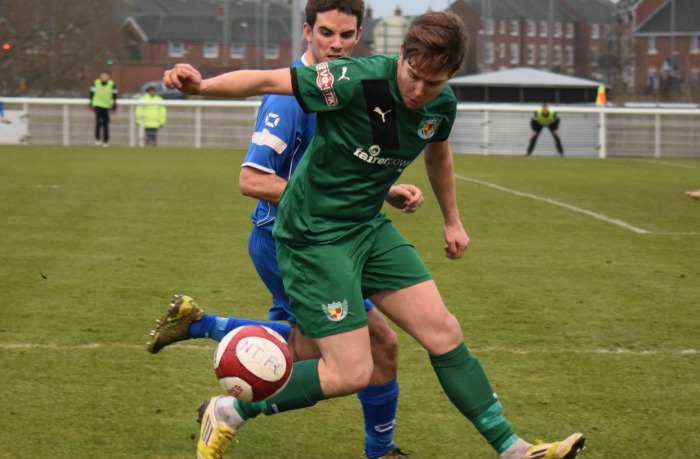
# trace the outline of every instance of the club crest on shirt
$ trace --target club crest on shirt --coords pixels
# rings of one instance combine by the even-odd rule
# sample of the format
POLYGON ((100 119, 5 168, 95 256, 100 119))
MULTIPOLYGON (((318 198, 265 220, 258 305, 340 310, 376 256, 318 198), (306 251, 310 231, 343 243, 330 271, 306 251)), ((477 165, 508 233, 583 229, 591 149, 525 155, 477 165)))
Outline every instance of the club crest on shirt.
POLYGON ((346 299, 341 302, 333 302, 326 305, 322 305, 323 310, 329 320, 333 322, 338 322, 342 320, 347 316, 348 310, 348 304, 346 299))
POLYGON ((418 134, 421 138, 426 140, 431 138, 435 133, 439 124, 440 120, 438 117, 432 117, 428 118, 424 118, 421 122, 418 129, 418 134))
POLYGON ((317 78, 317 85, 321 90, 324 96, 327 106, 333 106, 338 105, 338 100, 335 92, 333 88, 334 79, 327 62, 316 64, 317 78))

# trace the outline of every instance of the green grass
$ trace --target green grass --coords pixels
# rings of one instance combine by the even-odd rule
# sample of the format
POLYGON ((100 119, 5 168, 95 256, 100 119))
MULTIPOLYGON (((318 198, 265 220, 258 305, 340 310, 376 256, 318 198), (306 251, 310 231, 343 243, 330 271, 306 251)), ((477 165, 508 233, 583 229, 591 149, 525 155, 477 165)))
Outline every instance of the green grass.
MULTIPOLYGON (((411 217, 388 209, 397 226, 413 241, 432 271, 448 306, 461 320, 469 348, 480 358, 504 404, 506 417, 524 438, 559 439, 578 429, 589 437, 585 459, 700 458, 700 325, 700 204, 682 195, 683 191, 700 187, 698 160, 578 159, 471 156, 455 157, 461 216, 473 243, 462 260, 450 261, 443 256, 441 218, 420 161, 405 173, 402 181, 418 184, 427 194, 423 208, 411 217)), ((237 178, 243 152, 226 150, 33 147, 1 146, 0 155, 0 458, 193 458, 197 434, 195 409, 202 400, 220 392, 210 366, 214 342, 200 340, 172 346, 154 357, 144 350, 149 331, 176 292, 190 294, 211 312, 264 318, 270 300, 249 261, 246 245, 253 202, 238 193, 237 178)), ((400 446, 417 458, 490 458, 496 455, 446 400, 423 352, 405 333, 401 332, 399 416, 396 435, 400 446)), ((363 436, 359 404, 354 396, 321 403, 314 408, 254 420, 244 428, 230 458, 358 458, 363 436)))

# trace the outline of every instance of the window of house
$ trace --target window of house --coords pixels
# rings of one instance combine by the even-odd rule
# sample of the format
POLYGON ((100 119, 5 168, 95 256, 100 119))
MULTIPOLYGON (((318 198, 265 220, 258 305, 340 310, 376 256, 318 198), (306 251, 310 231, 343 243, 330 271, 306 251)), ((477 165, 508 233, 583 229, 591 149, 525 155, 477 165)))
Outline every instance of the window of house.
POLYGON ((690 82, 696 85, 700 82, 700 69, 696 68, 692 68, 690 72, 690 82))
POLYGON ((596 67, 598 66, 599 56, 599 52, 598 48, 594 47, 590 49, 590 63, 592 67, 596 67))
POLYGON ((231 58, 236 59, 245 59, 246 51, 246 46, 242 43, 231 43, 229 47, 229 54, 231 58))
POLYGON ((547 45, 540 45, 540 51, 539 55, 540 59, 539 60, 539 64, 542 66, 546 66, 548 63, 548 49, 547 45))
POLYGON ((563 63, 562 60, 562 51, 561 46, 554 46, 553 49, 553 53, 552 60, 553 64, 560 65, 563 63))
POLYGON ((539 26, 540 24, 540 31, 539 33, 541 37, 546 37, 548 34, 548 23, 545 21, 540 21, 539 26))
POLYGON ((517 44, 511 44, 510 47, 510 63, 513 64, 518 64, 519 62, 519 45, 517 44))
POLYGON ((501 20, 499 25, 500 31, 499 29, 500 34, 505 34, 506 32, 506 22, 505 20, 501 20))
POLYGON ((208 43, 204 43, 203 48, 203 57, 206 58, 217 58, 219 55, 219 48, 218 43, 214 43, 210 42, 208 43))
POLYGON ((594 39, 598 39, 600 36, 600 28, 599 24, 591 24, 591 38, 594 39))
POLYGON ((558 22, 554 23, 554 36, 557 37, 561 37, 562 35, 562 24, 558 22))
POLYGON ((514 21, 510 21, 510 32, 512 36, 518 36, 520 31, 519 22, 516 20, 512 20, 514 21))
POLYGON ((487 20, 485 26, 486 28, 485 33, 489 35, 493 35, 494 33, 494 21, 492 20, 487 20))
POLYGON ((652 90, 657 91, 659 88, 659 79, 656 68, 648 68, 647 73, 647 87, 652 90))
POLYGON ((185 56, 185 46, 183 42, 168 42, 168 57, 181 57, 185 56))
POLYGON ((657 54, 656 43, 656 37, 651 36, 653 37, 648 37, 647 44, 648 50, 648 54, 657 54))
POLYGON ((569 46, 566 46, 565 51, 565 56, 566 64, 567 66, 572 67, 574 63, 574 56, 573 47, 569 46))
POLYGON ((535 45, 528 45, 526 49, 526 60, 527 64, 531 65, 535 65, 536 53, 535 45))
POLYGON ((698 35, 691 35, 690 38, 690 52, 695 54, 700 53, 700 36, 698 35))
POLYGON ((279 45, 275 44, 268 44, 265 48, 265 59, 278 59, 279 57, 279 45))
POLYGON ((504 43, 500 43, 499 46, 499 58, 501 59, 505 59, 506 55, 506 46, 504 43))
POLYGON ((485 55, 484 58, 486 63, 493 63, 494 61, 494 48, 493 43, 488 42, 490 43, 486 43, 485 49, 484 51, 485 55))
POLYGON ((529 20, 526 23, 527 31, 527 35, 530 36, 534 36, 535 34, 535 21, 529 20))
POLYGON ((567 38, 573 38, 574 34, 574 24, 572 23, 566 23, 565 28, 566 39, 567 38))

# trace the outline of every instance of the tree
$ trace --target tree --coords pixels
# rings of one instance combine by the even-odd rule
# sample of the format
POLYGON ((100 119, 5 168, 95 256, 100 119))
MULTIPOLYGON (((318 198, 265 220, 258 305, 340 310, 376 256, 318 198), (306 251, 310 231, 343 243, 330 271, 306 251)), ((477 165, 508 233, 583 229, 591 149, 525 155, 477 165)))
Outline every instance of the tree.
POLYGON ((70 94, 78 90, 85 91, 85 83, 82 79, 82 66, 89 63, 107 63, 108 59, 120 58, 120 23, 110 7, 110 2, 97 0, 53 0, 49 2, 38 0, 0 0, 0 11, 6 25, 3 39, 10 45, 10 49, 0 53, 0 94, 9 95, 25 94, 38 96, 70 94))

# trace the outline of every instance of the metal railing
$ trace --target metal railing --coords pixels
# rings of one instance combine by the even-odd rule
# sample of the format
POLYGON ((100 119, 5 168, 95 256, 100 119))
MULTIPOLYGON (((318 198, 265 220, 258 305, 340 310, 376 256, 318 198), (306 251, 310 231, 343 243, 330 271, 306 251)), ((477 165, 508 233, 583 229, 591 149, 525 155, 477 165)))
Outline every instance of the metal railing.
MULTIPOLYGON (((636 108, 553 106, 561 118, 560 133, 567 157, 700 157, 700 108, 636 108)), ((166 100, 162 102, 168 109, 168 121, 158 134, 158 142, 161 147, 229 148, 246 149, 249 145, 260 101, 236 101, 166 100)), ((90 145, 94 144, 94 115, 89 109, 86 99, 4 98, 6 116, 13 123, 0 125, 0 143, 90 145)), ((524 154, 530 138, 529 120, 537 105, 459 104, 457 119, 451 135, 452 150, 456 153, 503 155, 524 154)), ((143 102, 131 99, 119 100, 119 110, 112 118, 110 126, 112 145, 142 146, 142 135, 135 121, 135 108, 143 102)), ((552 155, 556 152, 551 136, 545 129, 538 141, 534 155, 552 155)))

